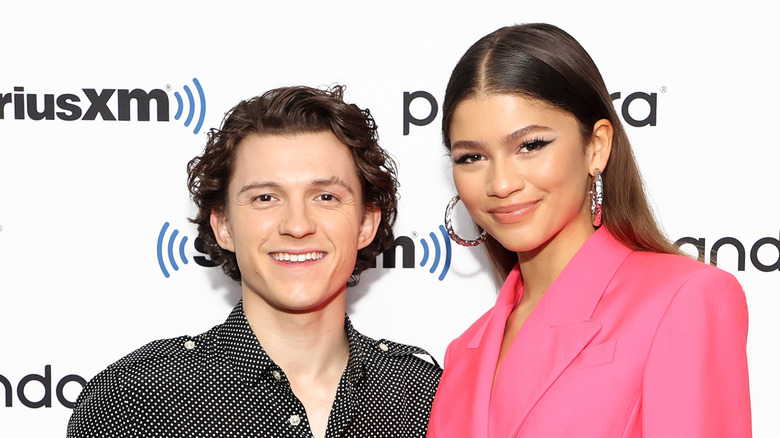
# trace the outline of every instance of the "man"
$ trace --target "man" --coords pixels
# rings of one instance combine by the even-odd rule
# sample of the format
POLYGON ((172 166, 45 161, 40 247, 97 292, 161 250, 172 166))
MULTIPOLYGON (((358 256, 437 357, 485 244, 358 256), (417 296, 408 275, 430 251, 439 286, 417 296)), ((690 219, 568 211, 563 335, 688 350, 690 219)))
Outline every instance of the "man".
POLYGON ((189 163, 189 189, 199 211, 194 221, 212 259, 242 287, 242 299, 224 323, 199 336, 155 341, 123 358, 95 377, 80 395, 68 428, 68 437, 406 437, 425 436, 430 408, 441 369, 413 354, 427 354, 418 348, 366 338, 353 329, 345 313, 345 291, 392 241, 397 201, 394 163, 377 143, 376 127, 370 113, 342 101, 343 89, 319 90, 303 87, 279 88, 239 104, 227 114, 220 129, 211 131, 204 153, 189 163))

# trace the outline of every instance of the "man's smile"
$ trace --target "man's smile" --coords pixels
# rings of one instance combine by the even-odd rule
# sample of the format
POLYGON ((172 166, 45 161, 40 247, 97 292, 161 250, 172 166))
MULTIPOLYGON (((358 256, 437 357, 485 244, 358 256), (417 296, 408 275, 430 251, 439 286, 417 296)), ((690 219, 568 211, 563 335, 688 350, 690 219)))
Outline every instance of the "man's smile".
POLYGON ((314 260, 318 260, 323 258, 327 254, 324 252, 312 252, 296 254, 296 253, 279 252, 275 252, 270 254, 275 260, 282 262, 288 262, 297 263, 314 260))

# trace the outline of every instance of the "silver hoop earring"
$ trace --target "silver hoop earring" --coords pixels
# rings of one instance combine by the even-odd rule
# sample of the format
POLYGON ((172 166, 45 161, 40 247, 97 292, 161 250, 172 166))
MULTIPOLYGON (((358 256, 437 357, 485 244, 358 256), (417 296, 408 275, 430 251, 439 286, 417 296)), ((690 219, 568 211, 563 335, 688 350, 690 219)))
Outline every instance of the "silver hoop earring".
POLYGON ((463 239, 454 232, 452 225, 452 220, 451 216, 455 206, 460 199, 458 195, 455 195, 449 202, 446 209, 444 220, 446 229, 451 239, 460 245, 470 247, 477 246, 484 242, 487 237, 486 231, 482 229, 482 232, 476 239, 470 240, 463 239))
POLYGON ((599 169, 595 169, 592 185, 590 193, 591 197, 591 214, 594 227, 598 227, 602 225, 603 207, 603 182, 602 175, 599 169))

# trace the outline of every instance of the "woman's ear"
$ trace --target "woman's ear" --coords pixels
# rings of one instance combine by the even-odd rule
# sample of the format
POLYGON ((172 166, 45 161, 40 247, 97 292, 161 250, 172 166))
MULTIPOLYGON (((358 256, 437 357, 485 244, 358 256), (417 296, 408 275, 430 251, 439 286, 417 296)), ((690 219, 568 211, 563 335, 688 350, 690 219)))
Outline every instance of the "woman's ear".
POLYGON ((594 124, 590 143, 588 147, 590 174, 594 175, 596 168, 603 172, 608 162, 611 152, 614 130, 612 123, 608 120, 604 119, 600 119, 594 124))

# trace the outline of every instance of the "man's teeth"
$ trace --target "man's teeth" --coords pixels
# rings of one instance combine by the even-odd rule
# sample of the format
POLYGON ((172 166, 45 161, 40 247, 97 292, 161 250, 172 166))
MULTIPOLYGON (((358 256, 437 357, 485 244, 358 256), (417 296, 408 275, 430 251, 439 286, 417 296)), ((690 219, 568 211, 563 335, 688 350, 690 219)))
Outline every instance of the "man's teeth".
POLYGON ((310 260, 316 260, 320 259, 324 257, 325 253, 321 252, 309 252, 311 253, 301 254, 277 253, 273 253, 272 256, 275 260, 280 261, 298 262, 302 262, 310 260))

